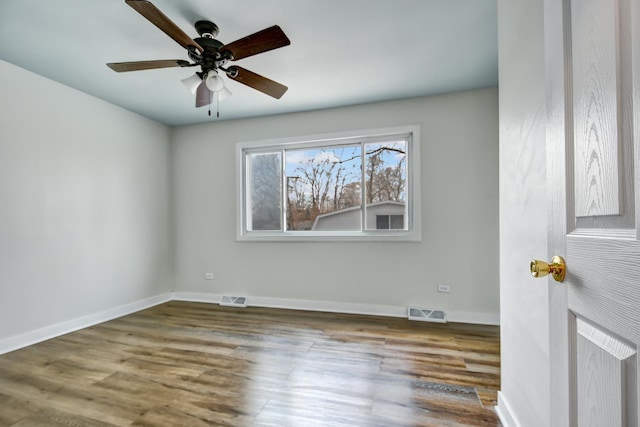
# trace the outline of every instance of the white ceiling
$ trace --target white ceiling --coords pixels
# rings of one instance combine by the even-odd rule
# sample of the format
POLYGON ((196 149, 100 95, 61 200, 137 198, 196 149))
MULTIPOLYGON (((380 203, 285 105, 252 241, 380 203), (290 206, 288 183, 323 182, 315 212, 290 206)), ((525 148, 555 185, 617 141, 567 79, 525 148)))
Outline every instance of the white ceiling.
POLYGON ((208 115, 206 107, 196 109, 194 96, 179 81, 194 73, 195 68, 176 68, 117 73, 105 66, 109 62, 167 59, 188 59, 185 50, 121 0, 0 0, 0 59, 168 125, 179 125, 327 108, 492 86, 498 82, 497 15, 496 0, 181 0, 152 0, 153 4, 190 36, 198 37, 192 23, 201 19, 211 20, 220 27, 219 41, 228 43, 273 25, 280 25, 291 41, 291 45, 237 61, 238 65, 288 86, 288 91, 279 101, 229 79, 226 85, 234 94, 220 103, 220 119, 208 115))

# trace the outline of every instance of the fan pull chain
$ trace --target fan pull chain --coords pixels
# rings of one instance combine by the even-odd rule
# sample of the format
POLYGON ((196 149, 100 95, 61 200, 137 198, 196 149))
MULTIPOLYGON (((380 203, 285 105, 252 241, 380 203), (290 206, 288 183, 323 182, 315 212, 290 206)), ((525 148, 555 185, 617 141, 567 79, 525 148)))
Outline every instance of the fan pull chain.
MULTIPOLYGON (((210 97, 216 96, 215 97, 216 103, 216 117, 218 118, 220 117, 219 110, 219 96, 218 92, 210 92, 210 97)), ((210 102, 211 101, 208 106, 208 115, 211 116, 211 105, 212 101, 211 98, 210 98, 210 102)))

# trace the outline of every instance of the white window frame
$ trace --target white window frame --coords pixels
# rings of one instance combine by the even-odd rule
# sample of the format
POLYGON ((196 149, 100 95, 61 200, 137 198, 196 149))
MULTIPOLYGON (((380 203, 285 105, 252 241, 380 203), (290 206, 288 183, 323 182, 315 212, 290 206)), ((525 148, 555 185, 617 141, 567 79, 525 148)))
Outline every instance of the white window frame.
POLYGON ((406 125, 402 126, 324 134, 241 142, 236 144, 236 240, 240 242, 329 241, 345 241, 356 242, 361 241, 418 242, 422 241, 421 222, 421 208, 420 169, 421 159, 420 148, 421 144, 420 125, 406 125), (337 231, 261 231, 247 230, 247 222, 246 205, 247 201, 246 168, 246 154, 274 150, 301 148, 312 148, 324 145, 335 145, 358 141, 360 139, 385 139, 399 137, 407 140, 407 230, 337 231))

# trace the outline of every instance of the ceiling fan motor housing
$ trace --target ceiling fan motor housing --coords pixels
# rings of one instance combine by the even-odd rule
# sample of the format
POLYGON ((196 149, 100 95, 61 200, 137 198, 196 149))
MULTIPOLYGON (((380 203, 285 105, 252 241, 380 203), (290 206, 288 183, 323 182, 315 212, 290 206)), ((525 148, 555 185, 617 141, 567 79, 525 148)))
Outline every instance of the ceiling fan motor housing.
POLYGON ((219 33, 218 26, 212 22, 202 20, 195 23, 195 29, 202 36, 193 40, 205 50, 201 53, 194 49, 189 49, 188 53, 191 60, 202 67, 202 75, 206 75, 209 71, 218 69, 226 65, 232 58, 230 55, 226 55, 219 50, 225 45, 214 37, 219 33))

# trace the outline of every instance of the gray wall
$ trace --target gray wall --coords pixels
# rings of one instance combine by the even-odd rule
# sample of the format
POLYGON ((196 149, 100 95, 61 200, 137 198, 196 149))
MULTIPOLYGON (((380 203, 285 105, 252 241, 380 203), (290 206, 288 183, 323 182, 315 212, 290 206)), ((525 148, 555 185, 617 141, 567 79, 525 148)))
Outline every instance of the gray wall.
POLYGON ((549 344, 548 295, 546 281, 536 281, 529 274, 530 259, 545 257, 547 253, 546 140, 545 132, 546 112, 545 88, 543 0, 498 0, 499 17, 500 151, 500 232, 501 368, 502 376, 500 409, 510 412, 516 422, 524 426, 549 426, 549 344))
POLYGON ((171 264, 169 170, 170 131, 166 127, 1 61, 0 62, 0 209, 0 340, 153 296, 169 290, 171 264))
POLYGON ((476 319, 497 319, 499 307, 498 262, 498 178, 497 89, 492 88, 460 93, 305 113, 215 123, 173 129, 176 236, 176 291, 255 296, 267 298, 394 306, 406 308, 409 304, 451 310, 450 315, 460 319, 472 312, 476 319), (236 197, 235 144, 239 142, 391 126, 420 123, 422 139, 422 219, 423 241, 419 243, 261 243, 235 241, 236 197), (437 294, 439 282, 451 284, 452 294, 437 294), (216 280, 204 281, 204 272, 214 272, 216 280))

